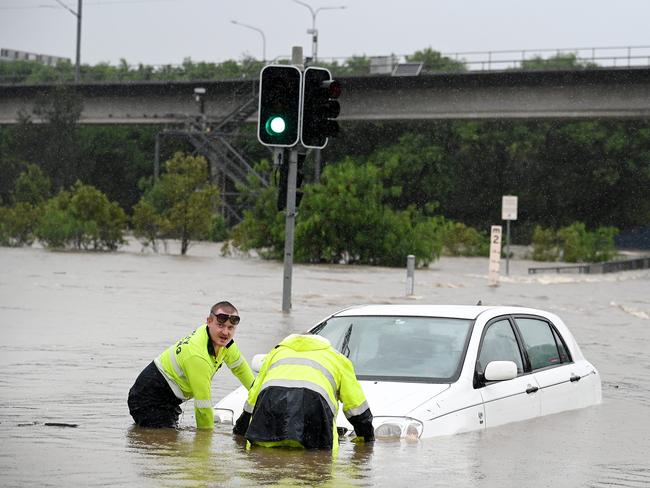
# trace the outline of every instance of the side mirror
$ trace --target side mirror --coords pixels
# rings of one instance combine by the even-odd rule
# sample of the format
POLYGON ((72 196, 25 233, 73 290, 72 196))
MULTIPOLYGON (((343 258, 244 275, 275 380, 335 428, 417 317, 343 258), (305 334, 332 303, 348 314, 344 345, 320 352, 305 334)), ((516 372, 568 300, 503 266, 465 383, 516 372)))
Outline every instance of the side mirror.
POLYGON ((511 361, 492 361, 485 367, 484 377, 486 381, 500 381, 513 379, 517 377, 517 366, 515 362, 511 361))
POLYGON ((254 372, 258 374, 261 369, 262 365, 265 358, 266 354, 256 354, 252 359, 251 363, 251 367, 254 372))

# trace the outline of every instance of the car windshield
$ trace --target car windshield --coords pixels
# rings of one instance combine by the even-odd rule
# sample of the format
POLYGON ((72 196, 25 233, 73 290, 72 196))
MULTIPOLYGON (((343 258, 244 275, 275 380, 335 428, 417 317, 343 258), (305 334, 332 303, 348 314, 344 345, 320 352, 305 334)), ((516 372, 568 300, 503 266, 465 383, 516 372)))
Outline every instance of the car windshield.
POLYGON ((410 381, 447 382, 454 381, 460 369, 460 364, 471 327, 473 321, 465 319, 399 316, 347 316, 332 318, 316 327, 311 331, 327 338, 333 346, 347 356, 353 362, 357 376, 361 379, 380 379, 392 381, 410 381))

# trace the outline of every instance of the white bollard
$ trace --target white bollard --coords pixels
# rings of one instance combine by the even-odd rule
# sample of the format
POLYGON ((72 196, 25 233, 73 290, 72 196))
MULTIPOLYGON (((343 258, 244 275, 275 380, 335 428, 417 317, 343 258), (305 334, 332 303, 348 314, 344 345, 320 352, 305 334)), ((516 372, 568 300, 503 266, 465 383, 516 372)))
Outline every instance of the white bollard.
POLYGON ((414 293, 414 281, 415 259, 415 255, 407 255, 407 267, 406 290, 406 295, 411 297, 414 293))

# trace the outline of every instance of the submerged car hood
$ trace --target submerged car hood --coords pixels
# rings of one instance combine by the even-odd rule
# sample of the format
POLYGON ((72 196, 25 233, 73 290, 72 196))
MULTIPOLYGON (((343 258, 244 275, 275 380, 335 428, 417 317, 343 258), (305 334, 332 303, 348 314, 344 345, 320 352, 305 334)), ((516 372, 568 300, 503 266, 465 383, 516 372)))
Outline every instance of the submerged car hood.
MULTIPOLYGON (((407 416, 411 411, 449 388, 450 384, 411 383, 380 381, 367 381, 360 381, 373 416, 407 416)), ((247 390, 241 386, 217 403, 216 408, 223 408, 233 410, 236 420, 242 411, 243 405, 247 397, 247 390)), ((349 425, 340 407, 337 425, 349 425)))
POLYGON ((415 408, 449 388, 450 384, 414 383, 395 382, 381 381, 359 381, 364 391, 373 416, 406 416, 415 408))

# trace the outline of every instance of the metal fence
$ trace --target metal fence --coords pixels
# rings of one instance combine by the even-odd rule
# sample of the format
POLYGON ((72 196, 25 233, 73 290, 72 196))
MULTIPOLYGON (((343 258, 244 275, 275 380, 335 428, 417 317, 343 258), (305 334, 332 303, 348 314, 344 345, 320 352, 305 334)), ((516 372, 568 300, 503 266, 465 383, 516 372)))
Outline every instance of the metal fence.
MULTIPOLYGON (((565 67, 569 69, 576 65, 582 69, 650 67, 650 46, 643 46, 558 48, 511 50, 452 52, 440 53, 441 58, 455 61, 467 72, 480 72, 520 69, 539 69, 544 67, 535 65, 535 61, 550 62, 549 68, 565 67)), ((412 61, 413 54, 397 55, 393 54, 388 56, 366 56, 319 58, 319 64, 330 65, 335 64, 340 67, 342 73, 360 76, 378 74, 394 73, 397 66, 412 61), (357 62, 348 65, 348 61, 360 59, 369 60, 367 71, 352 70, 351 65, 358 66, 357 62), (372 66, 381 66, 380 70, 373 70, 372 66)), ((120 82, 136 79, 140 80, 140 71, 145 79, 153 79, 161 81, 178 79, 184 72, 184 65, 137 65, 121 66, 127 70, 118 75, 118 79, 105 79, 107 75, 100 70, 84 69, 86 65, 81 69, 82 80, 87 82, 110 81, 120 82)), ((29 79, 29 73, 12 72, 5 66, 0 66, 0 83, 21 83, 29 79)), ((427 69, 426 62, 422 73, 444 71, 440 69, 427 69)), ((217 66, 221 63, 205 62, 209 65, 217 66)), ((256 74, 244 78, 258 78, 256 74)), ((71 81, 66 78, 53 81, 71 81)), ((280 55, 275 61, 284 59, 280 55)), ((72 70, 68 75, 73 76, 72 70)))
POLYGON ((559 266, 549 267, 538 267, 528 268, 528 274, 551 273, 571 273, 586 274, 607 273, 632 270, 645 269, 650 268, 650 257, 613 261, 580 265, 559 266))
MULTIPOLYGON (((482 51, 450 52, 440 54, 442 58, 447 58, 463 64, 468 71, 495 71, 511 69, 522 69, 529 62, 537 60, 557 60, 563 57, 572 58, 577 64, 601 68, 606 67, 650 67, 650 46, 624 46, 622 47, 594 47, 558 48, 482 51)), ((392 60, 393 63, 404 63, 409 61, 413 55, 374 56, 369 59, 392 60)), ((321 61, 343 65, 351 58, 343 57, 339 58, 318 58, 321 61)))

